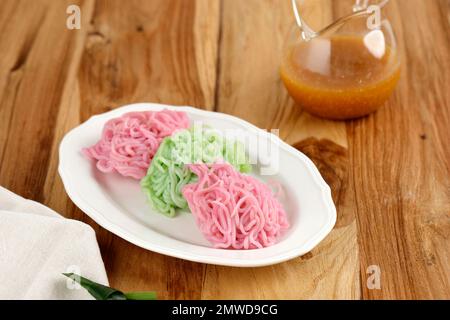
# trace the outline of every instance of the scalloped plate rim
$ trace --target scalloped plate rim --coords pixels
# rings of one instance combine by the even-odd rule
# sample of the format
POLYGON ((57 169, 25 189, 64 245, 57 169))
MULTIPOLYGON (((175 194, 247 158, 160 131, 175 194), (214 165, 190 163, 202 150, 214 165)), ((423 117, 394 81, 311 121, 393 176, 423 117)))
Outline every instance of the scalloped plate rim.
MULTIPOLYGON (((301 256, 309 252, 321 242, 331 231, 335 225, 337 216, 336 209, 331 196, 330 188, 323 179, 315 165, 308 157, 273 134, 269 133, 242 119, 225 113, 209 111, 187 106, 175 106, 153 103, 135 103, 122 106, 101 114, 92 116, 86 121, 69 131, 62 139, 59 148, 59 159, 58 171, 68 196, 74 203, 78 207, 98 224, 121 238, 142 248, 165 255, 196 262, 226 266, 243 267, 258 267, 276 264, 301 256), (196 114, 201 115, 206 113, 208 117, 222 118, 268 135, 272 139, 276 139, 279 146, 302 161, 308 169, 321 192, 321 197, 326 207, 328 219, 321 229, 302 246, 293 248, 277 255, 256 260, 252 259, 226 258, 216 256, 193 254, 182 250, 160 245, 143 240, 139 236, 128 230, 124 226, 120 226, 108 221, 107 217, 81 196, 71 185, 68 173, 64 170, 65 164, 60 160, 64 158, 64 149, 70 137, 75 135, 94 119, 103 118, 107 119, 127 112, 149 110, 160 110, 166 108, 172 110, 185 111, 189 114, 196 114)), ((225 251, 222 249, 217 249, 210 247, 203 250, 212 252, 225 251)), ((191 243, 187 245, 200 247, 191 243)), ((245 251, 243 250, 229 250, 233 251, 245 251)))

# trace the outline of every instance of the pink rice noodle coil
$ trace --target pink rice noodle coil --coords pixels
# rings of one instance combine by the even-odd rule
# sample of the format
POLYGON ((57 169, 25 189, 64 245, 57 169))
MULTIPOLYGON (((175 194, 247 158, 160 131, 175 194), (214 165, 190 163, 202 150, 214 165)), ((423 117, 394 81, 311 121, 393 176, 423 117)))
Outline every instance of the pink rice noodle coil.
POLYGON ((187 167, 198 176, 198 181, 187 185, 183 188, 182 192, 201 232, 216 248, 241 249, 256 249, 270 246, 276 243, 283 230, 287 229, 289 225, 286 213, 281 204, 274 196, 271 188, 267 185, 250 176, 239 173, 230 165, 226 163, 217 163, 212 165, 198 164, 192 164, 187 167))
POLYGON ((82 153, 89 158, 97 161, 96 166, 102 172, 107 173, 115 171, 126 177, 131 177, 135 179, 142 179, 145 175, 153 157, 155 154, 163 138, 169 136, 179 129, 185 129, 189 127, 189 120, 185 112, 180 112, 168 110, 163 110, 158 112, 149 111, 143 112, 133 112, 127 113, 117 118, 109 120, 104 126, 101 138, 96 144, 88 148, 83 148, 82 153))

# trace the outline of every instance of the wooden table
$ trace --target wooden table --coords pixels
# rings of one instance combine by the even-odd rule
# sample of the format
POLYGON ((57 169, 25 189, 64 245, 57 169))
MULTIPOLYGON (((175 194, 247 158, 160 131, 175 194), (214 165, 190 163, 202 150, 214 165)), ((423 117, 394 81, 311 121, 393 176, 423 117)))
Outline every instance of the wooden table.
MULTIPOLYGON (((450 2, 446 0, 392 0, 387 14, 396 32, 403 62, 402 79, 393 97, 379 112, 363 119, 346 122, 331 122, 312 117, 295 106, 281 83, 278 72, 281 50, 287 34, 294 22, 289 0, 201 0, 95 1, 91 0, 49 1, 1 0, 0 5, 0 160, 0 184, 25 197, 41 202, 68 217, 87 222, 95 229, 111 285, 126 290, 156 290, 161 298, 189 299, 228 298, 276 298, 299 299, 319 298, 366 299, 450 298, 450 78, 450 2), (236 115, 262 128, 279 128, 281 137, 301 150, 313 159, 332 188, 338 212, 338 221, 333 231, 316 249, 302 257, 275 266, 244 269, 208 265, 179 260, 141 249, 101 228, 76 207, 67 196, 57 173, 59 142, 66 132, 91 116, 125 104, 143 101, 192 106, 236 115), (81 9, 81 30, 66 29, 66 9, 69 4, 78 4, 81 9), (381 270, 381 289, 371 289, 366 285, 375 264, 381 270)), ((316 20, 323 23, 350 8, 351 0, 319 0, 323 6, 316 13, 316 20)))

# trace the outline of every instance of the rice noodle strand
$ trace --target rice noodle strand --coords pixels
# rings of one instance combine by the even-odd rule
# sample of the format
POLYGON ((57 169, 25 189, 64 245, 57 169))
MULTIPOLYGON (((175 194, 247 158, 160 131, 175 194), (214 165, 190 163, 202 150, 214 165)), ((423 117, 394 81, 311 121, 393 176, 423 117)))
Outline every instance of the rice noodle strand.
POLYGON ((201 164, 193 164, 186 166, 198 177, 198 181, 187 185, 181 190, 184 196, 200 230, 206 238, 217 248, 248 249, 256 249, 270 246, 276 243, 283 231, 289 227, 286 213, 282 205, 274 196, 270 187, 254 178, 240 173, 227 163, 216 163, 211 165, 201 164))
POLYGON ((163 140, 151 164, 146 176, 141 181, 141 186, 149 201, 154 209, 163 214, 170 217, 174 217, 176 213, 176 209, 185 209, 188 207, 186 201, 182 195, 182 188, 187 184, 196 180, 197 178, 186 166, 187 164, 198 163, 206 163, 211 164, 217 161, 225 161, 230 163, 242 172, 250 172, 251 166, 247 161, 244 145, 237 141, 226 139, 217 131, 205 126, 201 126, 197 128, 195 126, 187 130, 181 130, 163 140))
POLYGON ((82 153, 87 157, 97 161, 96 165, 99 171, 106 173, 116 171, 120 174, 126 177, 131 177, 135 179, 142 179, 145 175, 150 164, 163 138, 169 136, 179 129, 184 129, 189 127, 189 120, 185 112, 180 112, 168 110, 164 110, 157 112, 150 111, 144 112, 135 112, 127 113, 117 118, 109 120, 105 125, 103 129, 101 139, 94 145, 88 148, 83 148, 82 153))

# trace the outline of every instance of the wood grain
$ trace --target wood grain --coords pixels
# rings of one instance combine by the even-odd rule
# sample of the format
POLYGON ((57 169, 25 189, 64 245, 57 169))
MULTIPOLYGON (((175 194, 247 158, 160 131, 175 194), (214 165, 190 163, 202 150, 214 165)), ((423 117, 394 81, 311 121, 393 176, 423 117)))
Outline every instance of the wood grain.
POLYGON ((43 201, 43 187, 50 158, 49 147, 53 138, 56 118, 63 90, 75 52, 77 33, 68 33, 65 27, 67 0, 56 3, 49 1, 33 2, 23 1, 2 1, 2 20, 3 30, 0 42, 0 52, 2 52, 0 63, 1 72, 0 79, 0 108, 2 123, 0 131, 0 164, 0 184, 28 198, 43 201))
MULTIPOLYGON (((81 107, 80 111, 82 122, 93 114, 100 113, 123 104, 141 101, 161 102, 178 105, 192 105, 211 109, 214 103, 217 47, 219 5, 218 1, 133 1, 124 6, 122 1, 97 1, 88 34, 79 72, 79 78, 81 107)), ((125 290, 133 290, 152 289, 157 291, 160 297, 191 299, 200 298, 204 265, 167 257, 136 247, 113 235, 106 233, 99 240, 102 251, 105 252, 105 263, 111 283, 125 290), (139 273, 129 275, 131 269, 139 273)))
POLYGON ((450 109, 448 88, 450 83, 449 73, 441 70, 450 70, 450 56, 448 20, 444 13, 449 1, 393 1, 390 18, 399 40, 399 45, 403 52, 402 79, 397 91, 386 107, 370 117, 347 124, 349 142, 352 188, 354 193, 359 232, 360 254, 362 276, 369 265, 378 264, 382 271, 382 290, 369 290, 364 286, 362 295, 366 298, 405 299, 446 298, 450 297, 450 254, 449 250, 450 220, 450 158, 449 133, 450 109), (408 23, 408 21, 419 21, 424 23, 408 23))
MULTIPOLYGON (((402 58, 402 79, 392 99, 374 115, 350 122, 332 122, 313 117, 294 105, 280 81, 278 70, 282 49, 294 22, 288 1, 264 0, 174 0, 124 1, 114 0, 30 1, 2 0, 0 4, 0 122, 0 184, 25 197, 42 202, 67 217, 87 222, 95 229, 111 285, 126 290, 156 290, 161 298, 186 299, 252 298, 321 299, 450 299, 450 130, 450 96, 448 92, 450 63, 449 0, 392 0, 386 12, 396 32, 402 58), (338 221, 333 231, 319 246, 305 256, 271 267, 242 269, 199 264, 164 256, 141 249, 119 238, 100 227, 77 208, 66 195, 57 172, 59 143, 66 132, 91 116, 125 104, 144 101, 193 106, 236 115, 266 129, 280 129, 280 136, 312 159, 332 189, 338 212, 338 221), (65 26, 68 4, 79 4, 82 14, 82 29, 69 31, 65 26), (378 265, 381 271, 381 290, 372 290, 367 287, 367 267, 378 265)), ((316 0, 304 9, 311 25, 322 26, 348 11, 353 0, 316 0)))
MULTIPOLYGON (((328 138, 334 144, 346 146, 345 124, 314 119, 295 106, 282 86, 278 71, 283 47, 294 21, 291 12, 290 2, 264 1, 224 1, 223 12, 219 91, 217 110, 239 116, 263 128, 270 129, 279 129, 281 137, 290 142, 297 142, 306 137, 328 138), (313 122, 310 127, 302 124, 313 122)), ((241 270, 223 267, 208 266, 206 276, 204 292, 206 298, 251 298, 255 296, 259 298, 283 298, 290 299, 323 298, 340 298, 344 299, 359 298, 360 293, 359 282, 358 253, 355 218, 353 212, 340 208, 338 225, 324 243, 304 258, 299 258, 273 267, 241 270), (248 279, 253 280, 249 286, 248 279)), ((345 163, 346 155, 338 160, 345 163)), ((330 159, 321 158, 326 162, 330 159)))

